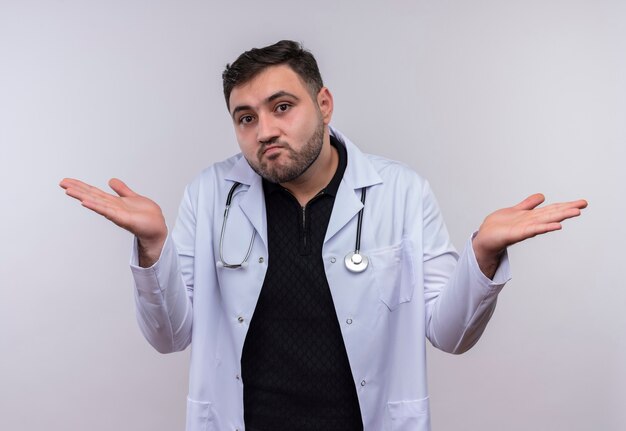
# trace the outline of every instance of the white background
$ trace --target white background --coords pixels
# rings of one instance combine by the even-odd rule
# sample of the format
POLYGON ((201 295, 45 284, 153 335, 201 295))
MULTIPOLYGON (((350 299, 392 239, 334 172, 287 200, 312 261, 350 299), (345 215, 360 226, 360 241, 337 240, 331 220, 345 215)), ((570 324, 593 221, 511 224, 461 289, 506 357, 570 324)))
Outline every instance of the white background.
POLYGON ((110 1, 36 1, 0 0, 0 430, 175 430, 184 428, 188 352, 164 356, 154 352, 142 338, 135 323, 128 258, 131 236, 81 207, 56 186, 64 176, 78 177, 101 187, 114 175, 161 203, 169 223, 173 223, 183 188, 202 168, 238 151, 221 92, 221 70, 242 51, 287 38, 301 41, 317 56, 325 81, 335 96, 335 125, 365 150, 402 160, 429 179, 437 195, 456 245, 460 248, 488 213, 541 190, 551 202, 585 197, 591 203, 582 218, 566 223, 563 231, 513 247, 510 251, 514 277, 501 295, 496 313, 482 340, 469 353, 457 357, 429 350, 429 377, 434 430, 626 430, 626 293, 620 275, 624 268, 626 155, 626 1, 484 1, 245 1, 229 2, 144 0, 110 1))

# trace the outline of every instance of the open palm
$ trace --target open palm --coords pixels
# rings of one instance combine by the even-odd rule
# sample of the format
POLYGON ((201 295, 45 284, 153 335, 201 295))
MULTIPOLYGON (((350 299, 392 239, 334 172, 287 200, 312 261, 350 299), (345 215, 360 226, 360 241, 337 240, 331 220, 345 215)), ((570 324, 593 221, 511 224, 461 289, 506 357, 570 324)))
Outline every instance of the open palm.
POLYGON ((66 178, 61 181, 60 186, 65 190, 67 195, 80 201, 83 206, 107 218, 117 225, 134 234, 144 246, 159 246, 159 251, 167 234, 167 229, 161 209, 154 201, 138 194, 133 191, 119 179, 111 179, 108 184, 117 194, 118 196, 105 192, 95 187, 76 179, 66 178))
POLYGON ((561 229, 561 222, 567 219, 579 216, 588 203, 584 200, 550 204, 543 207, 538 206, 546 200, 543 195, 538 193, 530 196, 515 206, 498 210, 486 217, 473 241, 473 247, 480 267, 486 275, 492 275, 501 255, 507 247, 538 235, 561 229))

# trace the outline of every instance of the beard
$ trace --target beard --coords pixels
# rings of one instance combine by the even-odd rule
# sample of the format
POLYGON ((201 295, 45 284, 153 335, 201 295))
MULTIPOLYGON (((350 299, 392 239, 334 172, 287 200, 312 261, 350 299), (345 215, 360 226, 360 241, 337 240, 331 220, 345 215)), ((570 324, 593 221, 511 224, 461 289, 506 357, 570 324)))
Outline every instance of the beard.
POLYGON ((257 152, 255 161, 247 160, 251 168, 259 175, 268 181, 275 183, 286 183, 294 180, 303 174, 318 158, 323 145, 324 129, 324 123, 320 118, 315 130, 301 149, 297 151, 292 148, 287 142, 276 139, 263 144, 257 152), (281 154, 264 156, 265 148, 270 145, 276 145, 280 146, 282 151, 286 152, 287 162, 281 163, 276 160, 281 154))

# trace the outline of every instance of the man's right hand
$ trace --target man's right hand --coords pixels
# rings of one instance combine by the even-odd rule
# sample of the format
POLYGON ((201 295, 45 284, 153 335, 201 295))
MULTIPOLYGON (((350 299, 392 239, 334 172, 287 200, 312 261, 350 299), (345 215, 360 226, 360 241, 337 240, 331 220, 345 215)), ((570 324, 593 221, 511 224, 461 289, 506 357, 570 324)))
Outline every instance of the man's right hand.
POLYGON ((65 178, 60 182, 60 186, 65 190, 67 195, 80 201, 83 206, 107 218, 117 225, 127 230, 136 236, 138 240, 139 256, 139 265, 143 267, 150 267, 158 260, 167 235, 167 228, 161 208, 153 201, 132 191, 128 186, 118 179, 111 179, 108 184, 119 196, 107 193, 95 187, 75 179, 65 178))

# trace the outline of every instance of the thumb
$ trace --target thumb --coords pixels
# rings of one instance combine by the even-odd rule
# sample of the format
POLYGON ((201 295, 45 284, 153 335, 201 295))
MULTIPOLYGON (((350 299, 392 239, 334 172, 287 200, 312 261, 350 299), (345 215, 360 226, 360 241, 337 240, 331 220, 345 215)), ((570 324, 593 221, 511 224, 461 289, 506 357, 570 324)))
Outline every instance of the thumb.
POLYGON ((533 209, 545 201, 545 196, 539 192, 528 197, 521 202, 514 206, 514 208, 522 210, 529 210, 533 209))
POLYGON ((137 196, 137 194, 128 187, 125 183, 120 180, 116 178, 112 178, 108 183, 111 188, 121 197, 126 197, 137 196))

